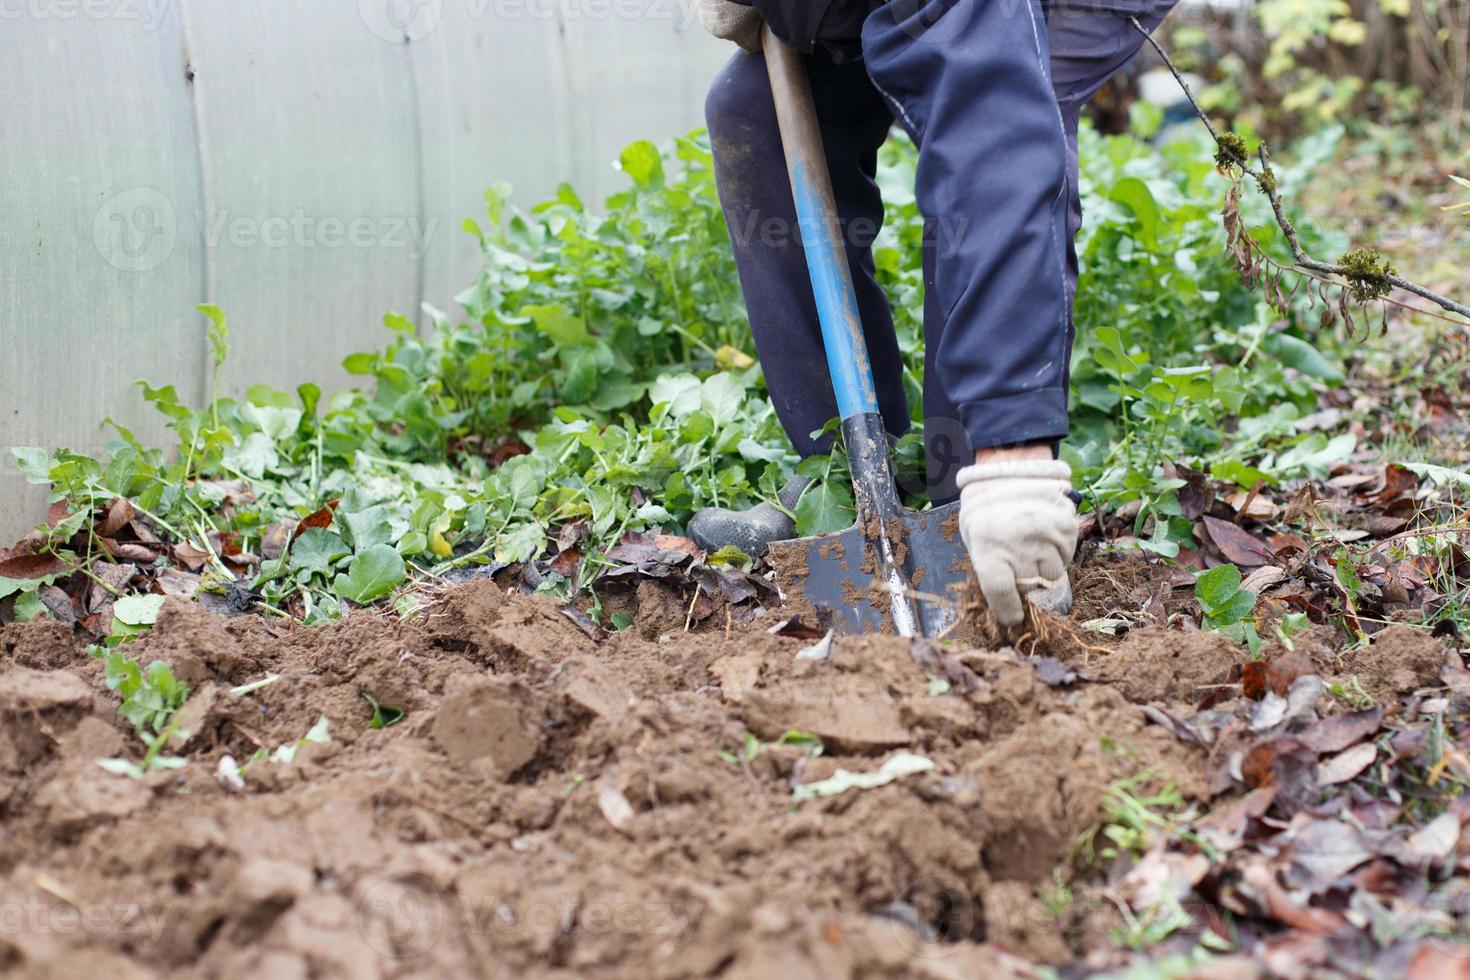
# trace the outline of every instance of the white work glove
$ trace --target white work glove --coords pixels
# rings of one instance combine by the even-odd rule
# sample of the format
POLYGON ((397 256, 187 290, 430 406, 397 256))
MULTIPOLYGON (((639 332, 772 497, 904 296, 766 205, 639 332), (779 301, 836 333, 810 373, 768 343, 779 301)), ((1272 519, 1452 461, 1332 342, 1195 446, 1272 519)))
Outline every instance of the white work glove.
POLYGON ((728 0, 701 0, 699 11, 700 20, 705 29, 715 37, 731 41, 750 53, 759 53, 762 49, 762 19, 754 7, 728 0))
POLYGON ((1075 552, 1078 524, 1075 504, 1069 496, 1071 471, 1067 463, 1050 460, 1018 460, 977 464, 963 468, 956 477, 960 492, 959 529, 989 607, 1003 626, 1019 625, 1025 617, 1021 595, 1057 585, 1064 580, 1067 564, 1075 552))

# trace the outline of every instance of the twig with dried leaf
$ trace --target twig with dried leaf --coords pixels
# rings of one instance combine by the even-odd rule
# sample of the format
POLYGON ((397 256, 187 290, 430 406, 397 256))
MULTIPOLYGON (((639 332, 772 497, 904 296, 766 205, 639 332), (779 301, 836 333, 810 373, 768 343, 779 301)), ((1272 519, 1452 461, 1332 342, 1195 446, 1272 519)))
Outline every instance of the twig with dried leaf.
MULTIPOLYGON (((1296 267, 1286 267, 1269 256, 1244 228, 1238 213, 1238 183, 1232 187, 1226 205, 1226 221, 1232 252, 1247 284, 1252 286, 1262 276, 1254 254, 1259 253, 1278 273, 1283 270, 1336 278, 1329 280, 1343 290, 1335 307, 1350 325, 1349 298, 1361 305, 1376 300, 1429 315, 1439 315, 1392 300, 1387 293, 1396 288, 1431 301, 1445 310, 1470 319, 1470 308, 1402 276, 1374 248, 1351 249, 1334 264, 1312 258, 1303 248, 1297 230, 1285 211, 1265 142, 1257 149, 1261 170, 1252 169, 1247 158, 1245 140, 1237 134, 1219 132, 1198 102, 1183 75, 1153 35, 1134 15, 1128 20, 1155 50, 1180 86, 1189 103, 1217 145, 1216 163, 1224 173, 1238 172, 1251 176, 1268 200, 1293 257, 1296 267)), ((1272 280, 1271 301, 1280 308, 1291 296, 1281 291, 1279 280, 1272 280)), ((1463 327, 1470 326, 1465 320, 1449 320, 1463 327)), ((1333 313, 1329 303, 1324 319, 1333 313)))

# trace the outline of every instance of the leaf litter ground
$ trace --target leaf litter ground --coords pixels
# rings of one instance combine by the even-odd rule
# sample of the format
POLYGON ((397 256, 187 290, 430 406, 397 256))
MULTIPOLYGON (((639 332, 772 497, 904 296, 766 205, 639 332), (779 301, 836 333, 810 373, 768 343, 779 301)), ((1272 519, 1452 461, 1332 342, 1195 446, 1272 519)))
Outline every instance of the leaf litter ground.
MULTIPOLYGON (((1144 625, 1030 659, 1011 650, 867 636, 818 641, 819 629, 717 596, 696 623, 686 588, 645 574, 626 591, 631 628, 608 634, 551 598, 525 595, 505 574, 441 587, 409 621, 365 609, 318 629, 250 616, 227 617, 169 598, 152 630, 126 647, 138 662, 165 661, 192 692, 180 714, 185 767, 131 779, 104 771, 96 760, 135 752, 103 670, 65 625, 44 618, 0 632, 0 907, 24 911, 0 936, 0 962, 31 976, 320 976, 569 975, 648 976, 1035 976, 1043 963, 1075 976, 1146 959, 1236 976, 1381 973, 1444 977, 1470 964, 1460 943, 1463 805, 1445 789, 1470 775, 1457 741, 1470 709, 1470 676, 1439 638, 1398 627, 1362 650, 1341 655, 1309 633, 1257 660, 1219 635, 1144 625), (1375 701, 1364 709, 1332 694, 1351 674, 1375 701), (843 788, 880 771, 905 773, 872 788, 843 788), (293 762, 257 757, 293 745, 293 762)), ((1079 567, 1079 610, 1138 608, 1161 569, 1095 556, 1079 567)))

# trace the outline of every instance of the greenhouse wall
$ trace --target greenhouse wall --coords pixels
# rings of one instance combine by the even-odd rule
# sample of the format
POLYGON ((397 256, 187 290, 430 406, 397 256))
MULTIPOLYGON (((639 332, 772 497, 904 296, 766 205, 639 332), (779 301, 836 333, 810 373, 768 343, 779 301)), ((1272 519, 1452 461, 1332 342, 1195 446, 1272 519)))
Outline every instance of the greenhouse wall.
POLYGON ((101 421, 109 412, 146 442, 163 439, 162 420, 142 400, 133 382, 174 383, 182 396, 203 401, 213 393, 201 303, 218 304, 229 315, 231 350, 220 390, 233 396, 257 381, 287 389, 309 379, 330 389, 347 383, 340 358, 380 343, 385 311, 417 316, 424 302, 453 311, 453 297, 473 280, 482 258, 461 222, 483 214, 486 187, 507 180, 526 204, 570 180, 590 203, 623 184, 612 163, 623 145, 637 138, 663 139, 701 125, 705 86, 730 50, 701 32, 691 0, 0 0, 0 57, 10 83, 0 109, 0 243, 7 267, 0 302, 5 396, 0 421, 0 538, 12 542, 44 515, 44 490, 25 485, 8 450, 11 445, 62 446, 97 455, 114 435, 101 421))

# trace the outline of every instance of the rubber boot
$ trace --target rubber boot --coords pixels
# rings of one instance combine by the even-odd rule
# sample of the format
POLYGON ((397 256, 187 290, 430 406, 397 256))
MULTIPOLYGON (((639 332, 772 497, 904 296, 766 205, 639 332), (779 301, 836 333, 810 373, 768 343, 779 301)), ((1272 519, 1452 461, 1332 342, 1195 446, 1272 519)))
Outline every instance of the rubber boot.
MULTIPOLYGON (((707 508, 699 511, 688 521, 687 535, 701 548, 710 553, 732 545, 754 559, 761 557, 771 542, 791 539, 796 536, 795 524, 792 518, 771 503, 765 502, 744 511, 734 511, 722 508, 707 508)), ((793 477, 777 494, 782 509, 792 512, 810 482, 806 477, 793 477)))

